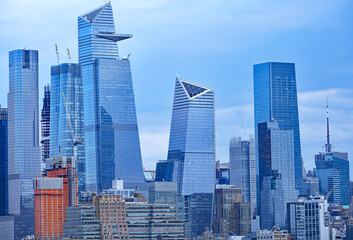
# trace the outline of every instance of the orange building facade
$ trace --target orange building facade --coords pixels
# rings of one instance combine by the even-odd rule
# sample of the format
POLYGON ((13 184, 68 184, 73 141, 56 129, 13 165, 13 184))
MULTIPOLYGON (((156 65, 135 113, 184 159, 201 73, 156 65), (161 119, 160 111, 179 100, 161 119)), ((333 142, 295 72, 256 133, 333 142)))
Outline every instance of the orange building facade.
MULTIPOLYGON (((55 238, 59 238, 63 236, 63 223, 65 220, 65 213, 66 207, 70 205, 69 198, 70 200, 70 189, 69 172, 72 171, 70 164, 67 164, 65 168, 57 165, 46 172, 42 177, 36 178, 33 180, 34 188, 35 212, 35 237, 38 239, 55 238)), ((76 189, 76 202, 72 205, 77 205, 78 186, 77 181, 77 175, 75 174, 74 184, 72 187, 76 189)))

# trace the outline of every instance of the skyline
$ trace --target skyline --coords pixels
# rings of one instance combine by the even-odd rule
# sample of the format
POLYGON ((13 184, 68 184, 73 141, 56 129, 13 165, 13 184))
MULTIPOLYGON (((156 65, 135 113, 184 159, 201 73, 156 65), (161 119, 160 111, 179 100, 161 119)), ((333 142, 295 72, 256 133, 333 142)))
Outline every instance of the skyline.
MULTIPOLYGON (((119 44, 120 56, 125 56, 131 52, 131 60, 136 100, 136 109, 140 133, 143 163, 146 169, 154 169, 156 161, 167 157, 175 76, 179 75, 183 78, 215 89, 216 101, 216 158, 228 163, 228 145, 230 137, 243 135, 244 117, 247 123, 248 133, 253 133, 252 80, 252 65, 268 61, 294 62, 296 66, 302 153, 306 170, 314 168, 314 155, 324 147, 326 139, 326 97, 329 97, 331 137, 335 151, 353 153, 352 147, 353 113, 351 106, 353 88, 349 82, 353 77, 353 66, 349 72, 347 64, 353 63, 353 55, 349 43, 353 38, 353 30, 348 28, 349 23, 340 26, 341 21, 352 19, 348 14, 353 5, 346 2, 321 4, 316 8, 312 5, 302 4, 295 10, 286 8, 289 2, 277 4, 271 12, 266 14, 266 6, 262 11, 260 6, 256 6, 254 12, 242 1, 238 3, 229 3, 228 9, 223 0, 217 7, 214 1, 208 1, 198 9, 188 12, 196 1, 180 8, 171 9, 176 1, 154 1, 147 3, 140 1, 123 2, 112 1, 117 33, 131 33, 135 36, 130 40, 119 44), (229 21, 234 24, 238 17, 236 13, 243 10, 251 16, 261 10, 263 19, 257 19, 258 23, 274 24, 273 28, 255 29, 256 19, 249 20, 244 18, 242 23, 235 24, 235 29, 243 31, 231 33, 221 24, 229 21), (197 37, 193 31, 201 19, 206 20, 205 26, 196 29, 197 37), (132 21, 137 16, 147 18, 145 22, 132 21), (266 38, 254 43, 248 39, 262 37, 266 38), (333 39, 336 31, 341 33, 341 39, 333 39), (333 47, 322 54, 318 53, 325 47, 333 47), (164 22, 161 20, 171 12, 171 18, 164 22), (173 20, 179 13, 186 18, 173 20), (172 26, 172 31, 168 33, 167 25, 172 26), (281 31, 283 39, 277 34, 269 35, 281 31), (175 50, 170 49, 170 45, 176 45, 175 50), (282 13, 272 15, 274 10, 282 13), (322 36, 321 42, 317 41, 318 36, 322 36), (295 36, 298 31, 305 34, 295 36), (320 34, 331 32, 325 37, 320 34), (318 23, 318 29, 311 28, 318 23), (246 26, 250 27, 249 31, 244 30, 246 26), (296 43, 291 49, 287 46, 296 43), (286 20, 285 24, 277 20, 286 20), (157 73, 154 66, 159 66, 157 73), (145 13, 139 16, 138 11, 145 13), (199 41, 204 38, 210 41, 199 41), (305 19, 294 20, 301 17, 305 19), (218 48, 213 46, 218 43, 218 48), (273 47, 271 41, 275 43, 273 47)), ((0 2, 0 23, 4 36, 0 41, 2 47, 0 55, 0 75, 1 79, 0 104, 5 108, 8 88, 8 52, 25 46, 29 49, 39 50, 40 80, 40 104, 43 97, 43 86, 50 82, 50 65, 57 65, 54 44, 58 43, 59 47, 61 63, 67 62, 65 48, 69 47, 73 57, 73 62, 77 62, 77 33, 76 18, 82 13, 104 4, 104 1, 87 1, 84 7, 79 5, 79 1, 60 3, 56 1, 46 4, 42 0, 32 1, 34 18, 23 20, 20 12, 27 9, 29 5, 14 1, 10 3, 0 2), (34 31, 27 25, 45 18, 46 14, 56 16, 43 24, 37 37, 25 31, 34 31), (10 15, 18 18, 16 33, 9 30, 14 22, 5 21, 10 15), (10 9, 16 6, 20 13, 14 14, 10 9), (42 3, 48 12, 40 12, 42 3), (65 15, 54 13, 65 10, 65 15), (55 33, 51 32, 50 28, 56 29, 55 33), (65 29, 59 29, 64 26, 70 26, 65 29), (11 41, 6 41, 9 36, 11 41)))

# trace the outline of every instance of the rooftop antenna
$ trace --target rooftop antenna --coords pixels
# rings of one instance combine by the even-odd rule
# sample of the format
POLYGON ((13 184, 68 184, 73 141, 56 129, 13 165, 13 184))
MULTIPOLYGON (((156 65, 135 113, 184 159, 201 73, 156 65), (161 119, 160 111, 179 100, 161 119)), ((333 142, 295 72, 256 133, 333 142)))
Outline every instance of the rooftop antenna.
POLYGON ((247 136, 246 135, 246 116, 244 113, 244 140, 245 140, 247 136))
POLYGON ((57 59, 58 66, 60 64, 59 57, 58 47, 56 43, 55 46, 55 48, 57 59))
POLYGON ((329 116, 328 101, 328 96, 327 98, 327 104, 326 108, 327 112, 327 142, 325 146, 326 150, 326 153, 330 153, 331 151, 332 145, 330 143, 329 125, 329 116))
POLYGON ((70 65, 71 63, 71 57, 69 48, 67 48, 67 52, 70 65))

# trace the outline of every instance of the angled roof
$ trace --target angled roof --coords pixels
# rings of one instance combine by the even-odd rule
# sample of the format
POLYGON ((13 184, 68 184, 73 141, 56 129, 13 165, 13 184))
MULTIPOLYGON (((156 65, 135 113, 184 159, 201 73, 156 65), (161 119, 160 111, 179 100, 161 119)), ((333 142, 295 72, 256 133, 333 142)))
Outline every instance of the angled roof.
POLYGON ((199 85, 189 82, 186 81, 181 78, 177 78, 180 82, 184 89, 190 99, 205 93, 211 90, 213 90, 212 89, 199 85))
POLYGON ((91 11, 80 16, 83 19, 91 23, 94 22, 94 21, 104 9, 108 6, 110 6, 111 3, 109 1, 108 3, 93 10, 91 10, 91 11))

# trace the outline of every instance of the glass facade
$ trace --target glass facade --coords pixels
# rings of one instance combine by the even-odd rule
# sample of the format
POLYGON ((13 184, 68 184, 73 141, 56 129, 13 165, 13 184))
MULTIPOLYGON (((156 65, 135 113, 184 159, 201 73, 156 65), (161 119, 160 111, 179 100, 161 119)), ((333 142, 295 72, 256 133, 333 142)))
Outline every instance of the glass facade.
POLYGON ((1 105, 0 107, 0 216, 2 216, 7 215, 8 211, 8 133, 7 135, 8 129, 8 113, 6 108, 1 108, 1 105))
POLYGON ((102 192, 102 190, 111 188, 111 180, 120 179, 124 180, 124 188, 134 188, 138 186, 141 191, 147 193, 147 186, 143 172, 134 95, 129 58, 119 58, 117 42, 132 37, 127 34, 116 34, 111 3, 110 2, 102 6, 78 17, 79 62, 82 66, 82 71, 85 117, 84 122, 85 126, 86 154, 86 181, 87 191, 102 192))
MULTIPOLYGON (((254 82, 254 105, 255 127, 255 141, 258 142, 258 123, 267 122, 274 120, 278 122, 280 128, 286 130, 292 130, 294 138, 294 148, 295 176, 296 188, 301 193, 303 184, 302 163, 300 139, 298 109, 295 67, 294 63, 288 63, 268 62, 266 63, 258 64, 253 66, 254 82)), ((256 147, 257 171, 257 176, 259 176, 258 160, 258 155, 257 144, 256 147)))
MULTIPOLYGON (((34 50, 14 50, 9 53, 9 82, 8 105, 8 164, 9 214, 20 215, 34 215, 34 193, 32 180, 41 173, 41 149, 39 145, 39 109, 38 86, 38 51, 34 50)), ((24 224, 28 226, 30 223, 24 224)))
POLYGON ((294 158, 293 130, 280 130, 278 122, 265 122, 258 125, 258 134, 259 168, 261 169, 259 177, 260 193, 260 207, 261 229, 266 229, 271 230, 274 226, 278 226, 281 229, 286 229, 286 211, 287 203, 296 201, 298 196, 298 192, 295 188, 294 158))
POLYGON ((65 63, 51 67, 51 79, 50 126, 50 156, 59 156, 59 148, 62 155, 70 158, 74 155, 73 148, 73 141, 70 127, 68 121, 70 121, 74 132, 74 138, 78 137, 81 142, 77 147, 77 163, 78 185, 78 189, 79 193, 85 190, 85 146, 84 123, 83 96, 81 66, 77 64, 65 63), (66 112, 65 101, 66 100, 68 108, 70 112, 66 112))
POLYGON ((241 140, 240 136, 239 138, 234 137, 230 140, 229 147, 230 169, 230 184, 241 188, 243 195, 243 202, 251 202, 251 210, 253 214, 256 209, 256 174, 255 151, 255 146, 254 139, 250 137, 250 140, 241 140))
POLYGON ((191 83, 177 77, 176 82, 169 144, 168 159, 175 159, 179 161, 177 174, 178 190, 179 195, 189 195, 195 193, 213 193, 215 180, 215 129, 214 124, 215 120, 214 115, 214 90, 191 83))
POLYGON ((327 153, 321 153, 315 156, 315 165, 316 163, 315 175, 319 180, 319 190, 321 194, 326 195, 332 190, 332 192, 328 199, 328 203, 334 203, 340 205, 349 205, 350 201, 350 178, 349 167, 348 154, 339 152, 331 152, 327 153))

